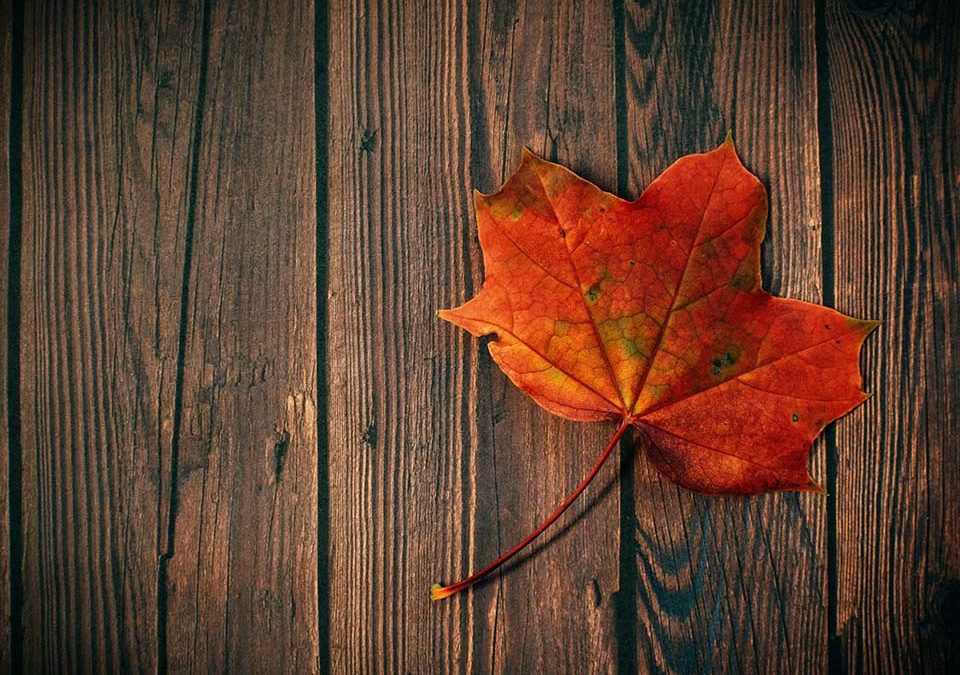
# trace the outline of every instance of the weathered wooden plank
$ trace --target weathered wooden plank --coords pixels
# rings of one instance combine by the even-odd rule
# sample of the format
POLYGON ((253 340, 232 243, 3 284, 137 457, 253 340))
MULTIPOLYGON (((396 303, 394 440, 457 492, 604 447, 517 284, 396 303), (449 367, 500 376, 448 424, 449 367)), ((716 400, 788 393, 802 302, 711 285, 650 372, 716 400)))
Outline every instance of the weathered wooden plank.
POLYGON ((177 310, 181 289, 192 113, 196 93, 200 18, 192 4, 149 5, 135 2, 88 5, 25 3, 22 330, 22 399, 25 671, 149 671, 156 667, 158 533, 170 450, 177 353, 177 310))
MULTIPOLYGON (((545 2, 490 2, 471 5, 470 34, 473 151, 472 182, 483 192, 495 191, 518 166, 523 145, 548 159, 562 163, 606 189, 616 190, 617 158, 614 58, 614 16, 611 3, 545 2)), ((610 461, 576 505, 519 561, 473 591, 473 621, 477 631, 477 666, 486 672, 610 672, 615 670, 617 654, 612 594, 618 589, 619 515, 617 464, 610 461)), ((478 418, 483 430, 475 457, 476 492, 470 569, 476 569, 530 533, 573 490, 594 463, 614 428, 608 424, 578 424, 550 415, 508 381, 482 349, 479 388, 485 397, 478 418)), ((460 302, 481 286, 481 269, 473 269, 473 278, 451 299, 460 302)), ((472 213, 469 226, 473 260, 480 260, 472 213)))
POLYGON ((956 672, 960 665, 960 531, 960 464, 956 450, 960 431, 960 207, 960 74, 955 58, 960 50, 960 6, 946 1, 937 3, 888 3, 872 11, 869 5, 829 2, 824 18, 828 53, 835 235, 834 281, 837 306, 843 311, 884 321, 865 349, 866 387, 877 395, 837 427, 837 665, 852 672, 956 672))
MULTIPOLYGON (((19 562, 11 559, 18 548, 12 546, 9 509, 11 484, 17 477, 10 478, 10 428, 8 416, 12 413, 17 416, 20 411, 9 406, 17 404, 19 388, 10 401, 9 386, 17 387, 17 383, 8 380, 11 354, 8 348, 11 336, 17 346, 20 337, 7 332, 12 328, 8 311, 11 295, 18 292, 19 278, 12 278, 10 268, 11 256, 19 256, 20 251, 10 251, 12 218, 10 189, 12 184, 10 161, 12 153, 19 153, 20 149, 11 147, 11 115, 13 102, 12 79, 13 47, 12 43, 14 18, 11 3, 3 3, 0 7, 0 178, 0 269, 0 323, 5 333, 0 342, 0 539, 3 549, 0 559, 0 672, 12 672, 13 646, 12 616, 14 609, 11 603, 11 561, 15 567, 19 562)), ((13 238, 17 240, 19 235, 14 233, 13 238)), ((11 358, 18 359, 17 353, 11 358)), ((14 367, 19 368, 18 360, 14 367)))
MULTIPOLYGON (((764 286, 780 295, 813 301, 821 301, 820 202, 816 100, 815 20, 813 3, 720 2, 678 4, 666 2, 626 3, 624 49, 625 146, 621 160, 626 191, 633 196, 679 156, 714 148, 731 129, 744 163, 762 179, 769 190, 770 215, 763 255, 764 286)), ((826 600, 825 499, 816 495, 777 494, 751 499, 717 499, 690 494, 659 477, 645 458, 624 468, 635 484, 631 503, 626 499, 621 601, 617 624, 637 641, 634 651, 621 644, 621 665, 648 670, 699 672, 712 670, 788 672, 820 671, 826 667, 826 600)), ((812 474, 822 482, 826 481, 823 443, 813 449, 812 474)))
POLYGON ((477 392, 477 345, 468 337, 440 326, 435 310, 462 297, 464 280, 471 281, 478 264, 471 239, 469 159, 471 155, 467 69, 467 2, 414 3, 361 0, 333 4, 329 19, 329 236, 326 242, 329 266, 327 344, 329 417, 330 635, 332 668, 336 672, 425 672, 472 668, 476 658, 470 598, 466 595, 437 605, 430 602, 430 584, 459 575, 472 565, 474 544, 471 516, 476 510, 475 450, 480 445, 478 412, 486 409, 477 392))
POLYGON ((480 285, 481 275, 469 187, 494 188, 515 165, 523 142, 611 184, 614 174, 613 102, 601 94, 612 85, 612 45, 580 51, 591 22, 606 10, 546 3, 412 6, 370 2, 334 7, 330 22, 331 72, 346 74, 331 86, 329 359, 330 376, 331 518, 332 655, 334 670, 416 671, 429 669, 506 670, 594 666, 606 669, 613 652, 609 605, 601 600, 616 583, 616 498, 590 512, 573 531, 518 568, 468 594, 431 606, 428 593, 431 581, 452 581, 480 566, 535 525, 575 485, 605 441, 604 430, 585 431, 551 418, 511 388, 469 336, 434 322, 435 309, 459 303, 480 285))
POLYGON ((316 202, 314 91, 314 5, 292 1, 215 3, 207 8, 197 179, 195 183, 184 341, 182 412, 174 477, 176 482, 167 584, 166 664, 170 672, 314 672, 318 671, 317 561, 316 202))

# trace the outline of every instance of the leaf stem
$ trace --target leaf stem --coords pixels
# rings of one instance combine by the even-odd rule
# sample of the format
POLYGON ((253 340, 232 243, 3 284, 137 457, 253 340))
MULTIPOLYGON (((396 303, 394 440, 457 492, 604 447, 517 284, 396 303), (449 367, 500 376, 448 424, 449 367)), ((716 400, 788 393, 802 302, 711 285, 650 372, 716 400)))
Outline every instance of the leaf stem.
POLYGON ((605 463, 630 424, 629 419, 625 418, 612 436, 604 450, 588 474, 570 496, 560 505, 556 511, 533 532, 508 551, 479 571, 453 584, 446 586, 435 584, 432 589, 431 597, 434 601, 449 597, 469 587, 501 566, 529 544, 541 534, 567 510, 593 480, 605 463))

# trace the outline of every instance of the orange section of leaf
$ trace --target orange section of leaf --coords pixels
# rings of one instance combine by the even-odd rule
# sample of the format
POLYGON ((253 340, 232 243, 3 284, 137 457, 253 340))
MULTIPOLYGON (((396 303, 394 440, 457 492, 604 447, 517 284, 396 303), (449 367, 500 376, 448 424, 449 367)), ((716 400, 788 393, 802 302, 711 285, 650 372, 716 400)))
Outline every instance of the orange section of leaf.
POLYGON ((700 492, 747 494, 780 489, 817 489, 806 468, 809 445, 824 426, 863 401, 858 355, 862 341, 877 323, 856 320, 819 305, 776 298, 761 290, 759 257, 767 210, 765 190, 759 180, 743 167, 730 140, 712 152, 682 157, 653 182, 637 201, 628 202, 605 192, 565 168, 524 151, 521 166, 497 194, 475 196, 486 278, 482 291, 459 308, 441 311, 439 316, 477 335, 496 334, 488 349, 512 382, 553 413, 576 421, 626 418, 647 437, 652 461, 669 479, 700 492))

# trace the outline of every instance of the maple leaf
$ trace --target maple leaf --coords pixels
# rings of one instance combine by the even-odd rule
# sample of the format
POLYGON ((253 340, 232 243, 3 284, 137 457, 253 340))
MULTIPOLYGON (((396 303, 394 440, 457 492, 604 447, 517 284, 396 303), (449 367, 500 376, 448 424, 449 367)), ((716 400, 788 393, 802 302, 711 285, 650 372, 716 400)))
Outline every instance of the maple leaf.
POLYGON ((488 350, 511 381, 550 412, 575 421, 619 420, 618 428, 588 476, 546 523, 491 564, 455 585, 433 587, 434 600, 453 595, 495 569, 545 530, 586 488, 629 427, 636 428, 655 467, 672 481, 701 493, 746 495, 775 490, 821 490, 806 469, 811 443, 826 424, 850 411, 868 397, 861 390, 859 354, 863 340, 879 323, 855 319, 823 306, 773 296, 761 289, 760 255, 767 210, 765 187, 743 166, 730 138, 714 151, 682 157, 659 176, 636 201, 626 201, 604 191, 565 168, 524 151, 520 168, 495 195, 474 194, 486 278, 481 292, 458 308, 440 311, 438 315, 478 336, 496 334, 488 350))

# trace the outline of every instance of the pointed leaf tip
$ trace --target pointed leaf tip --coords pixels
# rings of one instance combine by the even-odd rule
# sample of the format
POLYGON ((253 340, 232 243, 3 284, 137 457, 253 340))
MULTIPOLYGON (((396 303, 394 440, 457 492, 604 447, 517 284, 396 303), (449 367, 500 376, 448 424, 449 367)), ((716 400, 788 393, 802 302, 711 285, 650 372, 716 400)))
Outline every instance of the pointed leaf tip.
POLYGON ((826 495, 827 493, 826 489, 815 480, 812 476, 808 476, 808 483, 806 487, 803 491, 816 493, 822 495, 826 495))

